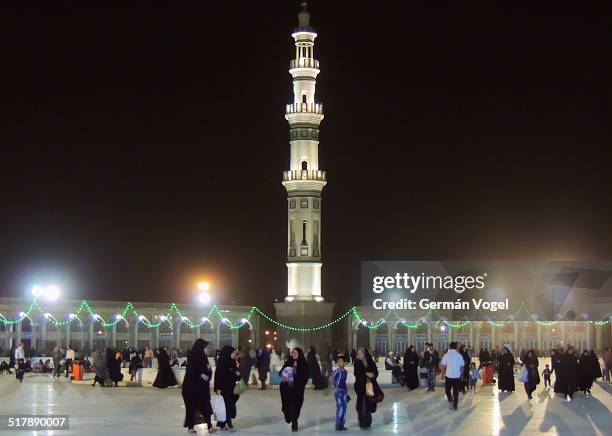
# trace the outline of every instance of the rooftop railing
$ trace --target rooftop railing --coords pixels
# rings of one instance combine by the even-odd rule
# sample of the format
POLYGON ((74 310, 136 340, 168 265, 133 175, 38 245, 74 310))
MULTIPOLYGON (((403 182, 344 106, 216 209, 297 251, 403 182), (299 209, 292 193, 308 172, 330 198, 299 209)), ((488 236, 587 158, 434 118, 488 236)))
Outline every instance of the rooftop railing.
POLYGON ((291 171, 285 171, 283 174, 283 181, 305 180, 309 180, 326 181, 326 172, 319 170, 293 170, 291 171))

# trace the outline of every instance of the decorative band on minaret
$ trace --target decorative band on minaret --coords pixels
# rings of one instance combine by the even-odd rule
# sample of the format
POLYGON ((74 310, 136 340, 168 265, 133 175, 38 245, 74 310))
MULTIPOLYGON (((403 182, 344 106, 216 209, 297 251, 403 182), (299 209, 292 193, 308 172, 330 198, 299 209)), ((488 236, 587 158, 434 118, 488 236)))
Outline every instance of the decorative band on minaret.
POLYGON ((288 290, 286 301, 323 301, 321 290, 321 194, 326 182, 325 171, 320 170, 318 154, 319 136, 319 125, 324 117, 322 104, 316 102, 315 97, 316 79, 319 72, 319 62, 314 59, 314 42, 317 35, 310 25, 310 14, 307 9, 307 2, 302 2, 302 9, 298 15, 298 26, 292 35, 295 41, 295 58, 291 60, 289 72, 293 79, 294 102, 287 105, 285 117, 289 124, 290 132, 290 170, 283 173, 283 183, 288 195, 288 243, 287 250, 288 290))

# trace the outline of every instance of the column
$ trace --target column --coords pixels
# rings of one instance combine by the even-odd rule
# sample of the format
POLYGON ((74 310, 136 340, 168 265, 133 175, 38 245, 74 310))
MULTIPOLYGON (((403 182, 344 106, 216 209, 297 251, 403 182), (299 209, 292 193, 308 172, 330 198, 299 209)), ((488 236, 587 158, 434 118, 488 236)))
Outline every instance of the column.
POLYGON ((369 333, 368 337, 369 343, 367 347, 368 347, 368 349, 372 350, 375 348, 376 338, 376 329, 367 329, 369 330, 368 333, 369 333))
POLYGON ((215 327, 215 335, 216 341, 215 339, 216 344, 216 348, 220 349, 220 324, 217 324, 215 327))
POLYGON ((174 340, 175 338, 175 347, 178 349, 180 349, 180 345, 181 331, 182 320, 179 320, 176 325, 173 331, 174 331, 175 335, 174 340))
POLYGON ((541 326, 538 322, 537 327, 537 348, 541 350, 542 348, 542 333, 541 326))
POLYGON ((16 331, 15 340, 15 346, 18 346, 22 341, 22 327, 21 322, 15 324, 16 331))
POLYGON ((474 349, 476 349, 475 345, 474 337, 474 333, 473 322, 470 322, 469 325, 469 340, 470 344, 468 345, 474 349))
MULTIPOLYGON (((416 348, 415 338, 413 338, 414 334, 413 329, 409 328, 406 328, 407 334, 407 346, 414 345, 415 345, 416 348)), ((400 352, 406 351, 404 350, 400 350, 400 352)))
POLYGON ((88 321, 89 331, 89 345, 90 351, 93 351, 94 348, 93 343, 94 345, 94 326, 95 322, 91 319, 88 321))
POLYGON ((518 329, 518 323, 517 321, 513 321, 514 331, 514 348, 520 350, 519 338, 518 329))
POLYGON ((496 345, 496 329, 498 328, 492 325, 491 326, 491 350, 488 351, 495 349, 496 345))
POLYGON ((396 332, 397 330, 395 326, 391 327, 392 326, 388 326, 389 338, 389 350, 395 350, 395 342, 396 332))
POLYGON ((589 322, 587 321, 585 321, 586 341, 586 348, 590 350, 591 348, 591 326, 589 322))
POLYGON ((232 346, 234 346, 236 348, 239 344, 239 329, 231 329, 232 337, 232 346))
POLYGON ((603 348, 602 345, 602 326, 596 324, 595 329, 595 344, 596 350, 600 350, 603 348))
POLYGON ((563 346, 565 346, 567 345, 566 336, 566 325, 564 321, 561 321, 560 323, 562 339, 563 346))
POLYGON ((352 316, 349 316, 346 321, 347 331, 347 350, 351 350, 353 346, 353 329, 352 325, 353 321, 352 316))
POLYGON ((41 341, 43 349, 46 351, 47 347, 47 325, 48 321, 46 318, 42 318, 40 326, 41 326, 40 330, 41 332, 41 341))
POLYGON ((154 343, 156 348, 159 348, 160 344, 160 339, 159 326, 158 326, 154 328, 152 332, 152 335, 154 335, 154 343))
MULTIPOLYGON (((195 328, 195 338, 197 339, 201 337, 201 327, 199 326, 195 328)), ((211 349, 213 348, 211 347, 210 347, 211 349)))
POLYGON ((70 323, 66 324, 65 329, 65 343, 66 347, 70 344, 71 324, 72 320, 70 323))
POLYGON ((37 323, 31 322, 31 349, 35 349, 38 352, 37 342, 39 329, 38 326, 40 325, 37 323))
MULTIPOLYGON (((116 324, 113 324, 111 328, 111 346, 112 348, 116 348, 117 346, 116 328, 116 324)), ((123 348, 122 346, 121 348, 123 348)))
POLYGON ((427 321, 427 327, 428 341, 429 343, 433 343, 431 331, 431 321, 427 321))

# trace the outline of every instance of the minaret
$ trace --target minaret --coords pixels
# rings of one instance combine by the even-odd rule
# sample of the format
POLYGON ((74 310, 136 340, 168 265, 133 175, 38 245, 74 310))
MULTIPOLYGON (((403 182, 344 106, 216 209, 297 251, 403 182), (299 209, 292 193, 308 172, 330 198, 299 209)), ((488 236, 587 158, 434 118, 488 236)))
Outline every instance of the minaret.
POLYGON ((320 170, 318 154, 318 141, 319 126, 323 118, 323 106, 315 100, 316 79, 319 72, 319 62, 314 59, 314 43, 317 35, 310 25, 310 14, 307 10, 307 2, 301 2, 302 9, 298 15, 298 26, 292 35, 295 41, 295 58, 291 60, 289 72, 293 79, 293 102, 287 105, 285 117, 289 124, 290 136, 290 170, 283 173, 283 184, 287 191, 288 223, 287 263, 288 273, 288 289, 286 301, 324 301, 321 292, 321 194, 326 182, 325 172, 320 170))
MULTIPOLYGON (((316 327, 326 324, 331 320, 334 304, 323 301, 321 289, 321 195, 326 182, 326 174, 319 168, 318 146, 319 125, 323 119, 323 106, 315 100, 316 79, 319 73, 319 62, 314 59, 314 43, 317 35, 310 25, 310 16, 306 2, 302 2, 298 18, 298 26, 292 34, 295 44, 295 58, 291 60, 289 72, 293 79, 293 102, 287 105, 285 117, 289 124, 290 156, 289 170, 284 172, 283 184, 287 192, 288 224, 287 261, 288 279, 287 295, 284 302, 275 303, 277 318, 281 323, 295 327, 316 327)), ((325 328, 311 331, 284 329, 280 331, 280 344, 287 347, 314 346, 319 349, 331 340, 331 329, 325 328)))

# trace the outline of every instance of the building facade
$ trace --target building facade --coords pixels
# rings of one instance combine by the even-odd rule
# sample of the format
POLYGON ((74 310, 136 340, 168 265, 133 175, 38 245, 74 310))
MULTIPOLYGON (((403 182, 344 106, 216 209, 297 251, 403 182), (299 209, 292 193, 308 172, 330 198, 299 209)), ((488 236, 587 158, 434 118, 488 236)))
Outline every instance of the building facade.
POLYGON ((403 353, 409 345, 414 345, 419 351, 423 350, 426 342, 433 343, 438 350, 445 350, 451 341, 457 341, 477 349, 483 348, 492 349, 509 344, 512 350, 531 349, 545 351, 565 345, 573 345, 577 350, 592 349, 600 351, 612 345, 612 324, 609 316, 599 321, 589 321, 586 313, 576 313, 569 321, 565 315, 572 312, 569 308, 552 321, 539 321, 525 317, 509 317, 505 319, 450 321, 451 317, 442 313, 435 320, 425 318, 425 313, 404 312, 398 311, 385 319, 381 310, 376 310, 369 306, 362 306, 357 308, 359 316, 351 316, 346 326, 346 340, 350 349, 363 346, 385 353, 392 350, 396 352, 403 353))
POLYGON ((213 349, 226 345, 247 347, 259 345, 259 316, 245 317, 252 308, 245 306, 220 306, 212 314, 210 308, 187 304, 173 307, 167 303, 159 303, 92 300, 85 305, 83 301, 67 300, 47 304, 42 302, 27 313, 32 300, 18 298, 1 298, 0 303, 0 316, 5 322, 0 323, 0 346, 3 354, 20 342, 24 343, 26 349, 33 349, 40 353, 48 353, 57 345, 71 345, 77 350, 95 350, 105 347, 122 348, 126 346, 142 349, 146 346, 176 348, 187 352, 197 337, 208 341, 213 349), (6 322, 20 318, 21 322, 6 322))

